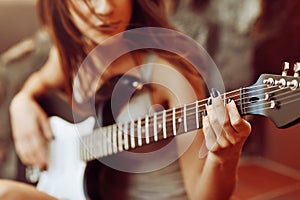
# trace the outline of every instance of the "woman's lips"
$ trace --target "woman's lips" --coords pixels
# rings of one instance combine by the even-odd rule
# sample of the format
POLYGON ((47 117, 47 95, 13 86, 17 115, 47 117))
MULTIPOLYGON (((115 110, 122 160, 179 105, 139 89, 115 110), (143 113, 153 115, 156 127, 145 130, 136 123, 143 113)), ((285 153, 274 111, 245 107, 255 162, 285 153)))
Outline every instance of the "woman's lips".
POLYGON ((114 31, 118 29, 121 23, 121 21, 116 21, 118 22, 111 22, 107 23, 107 22, 97 26, 97 28, 99 31, 108 32, 114 31))

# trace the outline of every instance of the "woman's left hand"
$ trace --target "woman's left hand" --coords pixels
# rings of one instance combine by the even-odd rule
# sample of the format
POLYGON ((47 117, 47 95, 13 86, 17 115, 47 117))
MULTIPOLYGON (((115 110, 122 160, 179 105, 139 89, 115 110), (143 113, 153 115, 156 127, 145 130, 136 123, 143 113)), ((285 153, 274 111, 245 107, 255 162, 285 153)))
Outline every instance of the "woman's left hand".
MULTIPOLYGON (((243 146, 251 131, 251 126, 248 121, 247 121, 241 117, 234 101, 231 101, 225 105, 218 91, 214 89, 212 91, 212 96, 209 101, 206 108, 207 112, 207 116, 203 116, 203 131, 205 139, 205 144, 209 154, 221 162, 234 159, 238 160, 243 146)), ((203 149, 202 152, 203 155, 203 149)))

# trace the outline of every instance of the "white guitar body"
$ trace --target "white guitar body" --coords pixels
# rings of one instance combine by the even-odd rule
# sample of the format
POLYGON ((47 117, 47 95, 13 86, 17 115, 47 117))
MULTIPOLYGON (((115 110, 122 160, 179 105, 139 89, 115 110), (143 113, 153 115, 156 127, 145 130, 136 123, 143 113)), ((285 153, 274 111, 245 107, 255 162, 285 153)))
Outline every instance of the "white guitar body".
POLYGON ((78 200, 82 200, 86 199, 84 188, 84 175, 86 163, 80 159, 80 137, 87 134, 92 133, 95 121, 94 118, 91 117, 80 123, 75 125, 64 120, 58 117, 51 117, 50 120, 51 127, 55 138, 50 144, 49 149, 49 163, 46 171, 41 173, 37 187, 40 191, 44 191, 48 194, 60 199, 78 200))

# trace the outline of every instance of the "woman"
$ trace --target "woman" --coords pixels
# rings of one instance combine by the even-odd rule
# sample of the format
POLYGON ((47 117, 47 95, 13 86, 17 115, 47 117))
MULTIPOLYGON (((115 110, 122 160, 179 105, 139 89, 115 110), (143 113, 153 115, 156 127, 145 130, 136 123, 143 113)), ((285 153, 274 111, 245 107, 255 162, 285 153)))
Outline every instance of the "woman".
MULTIPOLYGON (((37 3, 40 10, 41 20, 51 35, 54 45, 48 60, 44 67, 29 78, 21 90, 15 97, 10 108, 13 133, 17 153, 24 164, 29 165, 35 165, 45 169, 47 165, 46 145, 54 138, 46 114, 36 101, 36 99, 50 89, 61 89, 72 98, 73 83, 79 67, 86 57, 96 45, 102 46, 105 40, 124 31, 139 27, 159 27, 173 29, 166 18, 163 1, 155 0, 146 1, 142 0, 97 0, 85 1, 69 0, 65 1, 55 0, 41 0, 37 3)), ((101 173, 98 198, 109 199, 228 199, 234 190, 237 166, 242 147, 251 129, 249 123, 240 117, 234 101, 230 101, 225 107, 219 92, 213 89, 212 96, 208 102, 203 117, 203 133, 192 134, 193 141, 183 152, 179 159, 166 167, 142 173, 124 172, 112 169, 108 166, 104 165, 101 173), (199 160, 198 155, 203 142, 208 150, 199 160), (124 183, 124 179, 130 181, 124 183)), ((137 66, 143 65, 150 59, 159 66, 168 66, 168 72, 163 74, 159 67, 153 67, 146 77, 150 83, 155 83, 147 91, 150 95, 151 104, 160 107, 171 108, 191 102, 198 98, 203 98, 205 94, 204 88, 196 87, 196 80, 201 81, 189 64, 178 57, 165 52, 151 49, 128 52, 121 56, 106 68, 98 67, 97 70, 101 71, 102 75, 97 83, 100 92, 107 81, 119 74, 128 74, 139 78, 143 71, 136 70, 137 66), (168 73, 171 71, 180 72, 183 76, 174 79, 174 73, 168 73)), ((6 181, 0 181, 1 195, 5 199, 53 199, 55 198, 24 184, 6 181)), ((91 97, 87 82, 93 84, 89 77, 94 74, 87 71, 87 77, 79 77, 80 98, 82 102, 91 97)), ((169 144, 171 140, 164 141, 140 148, 139 152, 145 153, 160 149, 169 144)), ((191 137, 180 136, 175 138, 179 150, 191 137)), ((133 99, 134 112, 141 110, 133 99)), ((165 159, 170 152, 160 155, 165 159)), ((144 98, 135 98, 143 103, 144 98)), ((118 112, 122 118, 122 112, 118 112)))

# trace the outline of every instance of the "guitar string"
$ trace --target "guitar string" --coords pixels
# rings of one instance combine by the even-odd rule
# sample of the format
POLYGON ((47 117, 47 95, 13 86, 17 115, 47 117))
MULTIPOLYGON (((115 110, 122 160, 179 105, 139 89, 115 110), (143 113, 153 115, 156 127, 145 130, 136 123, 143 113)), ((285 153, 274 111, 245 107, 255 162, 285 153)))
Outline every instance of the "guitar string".
MULTIPOLYGON (((260 94, 260 96, 265 96, 266 94, 271 95, 269 96, 273 97, 272 95, 276 93, 277 92, 284 90, 289 90, 287 91, 279 93, 281 94, 276 94, 277 99, 282 96, 292 92, 292 93, 295 91, 288 89, 290 88, 280 88, 276 90, 272 90, 272 92, 265 92, 265 94, 260 94)), ((244 108, 248 108, 252 106, 258 106, 256 105, 258 104, 254 105, 250 102, 249 104, 251 105, 248 107, 242 107, 244 108)), ((255 102, 266 101, 266 99, 262 98, 259 100, 255 102)), ((256 96, 254 96, 250 97, 252 96, 248 97, 251 98, 256 96)))
MULTIPOLYGON (((274 109, 274 107, 271 107, 272 103, 273 102, 267 102, 260 104, 256 105, 252 105, 254 106, 252 107, 250 112, 252 112, 252 113, 256 111, 263 110, 261 109, 256 109, 256 110, 253 108, 258 107, 266 106, 268 107, 263 107, 263 109, 269 108, 274 109)), ((284 101, 289 98, 291 98, 295 99, 295 98, 292 98, 299 95, 295 94, 293 95, 287 96, 283 98, 277 99, 277 101, 284 101)), ((281 106, 287 104, 285 103, 281 103, 277 106, 281 106)), ((250 106, 244 109, 247 109, 248 108, 249 110, 250 106)), ((249 113, 244 113, 247 114, 249 113)), ((296 97, 296 101, 297 99, 296 97)))
MULTIPOLYGON (((286 105, 292 103, 293 103, 300 100, 300 98, 295 98, 297 99, 294 98, 293 100, 285 102, 280 104, 282 107, 282 105, 286 105)), ((270 109, 275 109, 271 107, 266 107, 264 108, 259 109, 255 110, 252 110, 255 112, 263 110, 264 111, 270 109)), ((295 96, 299 96, 297 95, 292 95, 295 96)))
MULTIPOLYGON (((111 142, 111 140, 109 138, 107 139, 110 144, 111 142), (110 141, 109 142, 109 140, 110 140, 110 141)), ((107 127, 111 129, 109 130, 112 130, 111 127, 107 127)), ((194 115, 196 113, 192 113, 194 117, 194 115)), ((111 131, 109 131, 107 132, 111 133, 111 131)), ((116 128, 118 126, 115 125, 116 128)), ((114 129, 116 130, 118 128, 114 129)), ((116 138, 114 139, 117 140, 116 138)), ((116 137, 118 136, 114 136, 116 137)), ((150 125, 151 125, 151 124, 150 123, 150 125)), ((107 131, 107 130, 106 129, 106 131, 107 131)), ((116 134, 116 133, 115 132, 115 134, 116 134)), ((110 134, 110 136, 111 136, 111 135, 110 134)))
MULTIPOLYGON (((278 99, 279 97, 288 95, 289 93, 293 93, 297 90, 300 88, 298 88, 294 90, 292 90, 288 87, 283 87, 285 88, 279 88, 276 90, 272 90, 272 92, 265 92, 265 94, 260 94, 264 96, 266 94, 270 94, 268 95, 272 96, 272 94, 283 90, 288 90, 284 92, 279 93, 281 94, 276 94, 277 100, 281 100, 285 98, 278 99)), ((255 105, 250 105, 249 107, 245 107, 243 108, 248 108, 252 106, 258 106, 257 104, 255 105)), ((266 100, 264 99, 260 99, 262 100, 258 100, 257 102, 264 101, 266 100)), ((270 87, 268 88, 266 89, 273 89, 270 87)), ((252 98, 251 96, 248 98, 252 98)), ((273 86, 276 87, 278 86, 273 86)), ((291 97, 290 95, 289 97, 291 97)), ((267 103, 269 103, 268 101, 267 103)))
MULTIPOLYGON (((194 111, 196 107, 194 105, 198 104, 198 107, 199 111, 205 111, 203 110, 205 109, 201 110, 203 108, 205 108, 206 103, 203 104, 199 104, 199 103, 203 102, 207 102, 209 98, 206 99, 191 103, 192 104, 186 104, 186 113, 190 112, 191 110, 194 111)), ((173 117, 173 109, 169 109, 165 111, 166 113, 165 118, 173 117)), ((179 107, 181 108, 174 108, 176 112, 174 113, 175 115, 182 114, 183 114, 183 107, 179 107)), ((158 111, 160 112, 156 112, 155 114, 158 120, 162 119, 164 111, 158 111)), ((236 95, 230 96, 227 95, 225 99, 222 100, 226 100, 231 99, 236 97, 240 97, 240 95, 236 95)), ((238 101, 242 99, 248 99, 252 97, 245 97, 247 98, 236 99, 234 100, 238 101)), ((152 119, 154 114, 147 116, 152 119)), ((246 92, 243 94, 247 94, 251 92, 246 92)), ((132 120, 136 122, 139 120, 137 119, 136 120, 132 120)), ((239 92, 239 90, 235 90, 235 92, 239 92)), ((222 94, 222 96, 225 96, 225 94, 222 94)), ((232 91, 231 93, 233 93, 232 91)), ((228 94, 227 92, 226 94, 228 94)), ((129 121, 128 123, 130 123, 129 121)))
MULTIPOLYGON (((277 101, 282 100, 289 97, 293 97, 290 95, 289 94, 289 93, 293 93, 296 91, 292 90, 288 90, 288 91, 280 93, 281 94, 276 94, 276 97, 277 101), (284 96, 281 98, 279 97, 284 96), (285 96, 288 95, 290 96, 285 96)), ((290 88, 281 88, 283 89, 277 89, 279 90, 271 91, 273 92, 269 94, 272 94, 281 90, 288 89, 290 88)), ((258 106, 263 104, 259 104, 253 105, 253 104, 247 107, 243 107, 246 108, 251 108, 251 106, 258 106)), ((266 101, 265 99, 260 99, 262 100, 258 100, 257 102, 266 101)), ((271 102, 267 102, 265 103, 269 103, 271 102)), ((249 104, 251 104, 250 102, 249 104)))
MULTIPOLYGON (((200 113, 204 111, 206 109, 202 109, 205 108, 206 103, 204 104, 199 104, 199 103, 203 102, 207 102, 209 98, 206 99, 198 101, 198 108, 200 113)), ((190 112, 192 109, 193 111, 195 110, 195 106, 196 102, 192 102, 194 103, 188 104, 186 106, 186 113, 192 114, 190 112), (190 107, 192 108, 189 108, 190 107)), ((166 118, 170 118, 172 116, 173 118, 173 111, 172 109, 168 109, 167 111, 166 109, 166 118)), ((158 111, 160 112, 156 112, 156 114, 157 120, 161 120, 163 116, 163 111, 158 111)), ((179 115, 178 114, 182 115, 183 113, 182 108, 175 108, 176 110, 175 115, 179 115), (181 111, 178 111, 179 110, 181 111)), ((229 95, 227 95, 226 100, 229 99, 235 98, 236 97, 241 95, 227 96, 229 95)), ((239 101, 242 99, 244 100, 252 97, 245 97, 247 98, 236 99, 235 100, 235 101, 239 101)), ((137 119, 132 121, 134 121, 135 128, 137 128, 137 123, 135 123, 139 120, 137 119)), ((236 91, 231 91, 230 93, 239 92, 239 90, 234 90, 236 91)), ((153 115, 148 115, 149 119, 153 118, 153 115)), ((104 127, 101 127, 101 129, 108 128, 108 126, 104 127)), ((251 91, 251 92, 247 92, 243 94, 248 94, 252 92, 254 91, 251 91)), ((122 124, 118 124, 118 127, 122 126, 122 124)), ((248 89, 252 87, 246 87, 248 88, 244 88, 244 89, 248 89)), ((245 102, 243 105, 247 105, 245 102)), ((193 116, 196 113, 192 113, 193 116)), ((261 90, 260 88, 259 90, 255 90, 257 91, 261 90)), ((226 94, 221 94, 224 96, 226 94)), ((170 122, 169 120, 165 122, 170 122)), ((240 105, 238 102, 237 105, 240 105)), ((128 122, 126 123, 130 123, 132 122, 128 122)), ((151 123, 148 125, 152 125, 151 123)), ((146 124, 142 124, 140 125, 144 125, 146 124)), ((185 116, 189 117, 188 115, 185 116)), ((264 86, 262 85, 261 85, 259 86, 264 86)), ((260 87, 258 86, 257 86, 255 87, 260 87)), ((142 120, 143 122, 145 121, 143 120, 142 120)), ((274 87, 276 87, 275 85, 274 87)), ((253 86, 252 88, 254 88, 253 86)), ((271 88, 270 86, 269 88, 271 88)))
MULTIPOLYGON (((120 151, 117 144, 110 140, 109 141, 109 137, 107 138, 106 139, 106 150, 105 150, 98 145, 98 148, 94 148, 90 149, 90 148, 88 149, 90 153, 88 155, 87 153, 85 154, 83 153, 85 160, 90 160, 102 157, 109 155, 114 154, 120 151), (100 148, 100 152, 99 150, 100 148), (104 154, 103 152, 104 150, 104 154)), ((272 109, 269 107, 265 108, 259 109, 257 110, 263 110, 272 109)), ((295 100, 294 100, 287 102, 281 105, 289 104, 287 103, 295 102, 295 100)), ((97 142, 98 140, 89 140, 92 141, 93 141, 94 145, 96 141, 96 144, 100 144, 97 142)), ((116 140, 115 142, 119 141, 119 137, 117 140, 117 138, 114 140, 116 140)), ((125 144, 122 144, 122 150, 124 149, 123 146, 125 144)), ((142 142, 142 145, 145 145, 145 143, 143 144, 142 142)), ((131 146, 128 148, 132 148, 131 146)), ((129 135, 126 136, 129 137, 129 135)), ((116 137, 118 136, 114 136, 116 137)))
MULTIPOLYGON (((196 107, 192 105, 198 104, 196 103, 198 102, 194 102, 190 104, 187 104, 186 107, 186 112, 189 112, 190 110, 194 110, 195 108, 196 107)), ((237 101, 237 105, 241 105, 238 102, 242 100, 246 100, 255 97, 255 96, 248 96, 244 98, 233 99, 236 101, 237 101)), ((238 95, 229 96, 227 95, 224 99, 223 97, 223 101, 227 101, 226 100, 241 96, 239 93, 238 95)), ((167 117, 173 116, 172 109, 168 109, 166 114, 166 118, 167 117)), ((264 89, 264 88, 257 90, 252 91, 248 89, 249 88, 244 88, 251 92, 247 92, 243 93, 243 95, 247 94, 251 94, 251 93, 259 91, 263 89, 264 89)), ((276 90, 274 90, 268 94, 272 94, 278 91, 279 91, 286 89, 290 89, 288 88, 280 88, 276 90)), ((162 111, 156 113, 158 117, 162 117, 162 111)), ((197 108, 205 107, 205 104, 201 104, 197 106, 199 107, 197 108)), ((243 106, 247 106, 247 103, 251 105, 252 103, 245 102, 243 105, 243 106)), ((273 86, 271 87, 267 87, 266 89, 271 89, 278 86, 273 86)), ((278 96, 281 96, 290 91, 287 91, 287 92, 279 94, 278 96)), ((224 96, 229 93, 224 93, 226 94, 222 94, 221 96, 224 96)), ((264 96, 266 94, 260 94, 260 96, 264 96)), ((239 90, 234 91, 237 92, 239 92, 239 90)), ((202 101, 198 101, 199 104, 202 101)), ((178 108, 181 109, 183 108, 184 107, 178 108)), ((249 108, 247 107, 242 107, 245 108, 249 108)), ((182 110, 181 110, 180 115, 182 112, 182 110)), ((178 111, 177 113, 174 114, 178 114, 178 111)), ((261 101, 263 100, 258 100, 261 101)), ((231 93, 233 93, 232 91, 231 93)), ((207 99, 209 99, 208 97, 207 99)), ((207 101, 206 99, 205 101, 207 101)))
MULTIPOLYGON (((202 104, 200 103, 206 102, 212 97, 208 97, 208 98, 200 100, 198 100, 189 104, 186 104, 186 111, 192 110, 196 107, 193 105, 198 104, 198 108, 201 108, 203 105, 205 108, 206 103, 202 104)), ((228 94, 230 94, 235 93, 240 91, 240 89, 239 89, 226 93, 222 94, 222 96, 225 96, 226 94, 226 98, 222 100, 226 100, 237 97, 240 97, 240 94, 238 95, 229 96, 228 94)), ((166 117, 172 116, 173 114, 173 108, 171 109, 166 110, 166 117)), ((157 117, 161 117, 162 116, 164 111, 160 111, 156 112, 157 117)), ((183 109, 183 107, 179 108, 175 108, 176 110, 183 109)), ((241 98, 244 100, 252 97, 247 97, 245 98, 241 98)), ((248 88, 242 88, 244 89, 248 89, 252 87, 246 87, 248 88)), ((243 94, 248 94, 251 92, 246 92, 243 94)), ((237 101, 242 100, 240 99, 234 99, 237 101)), ((264 85, 259 85, 261 86, 256 86, 254 87, 259 87, 264 85)), ((152 117, 154 113, 150 116, 148 117, 152 117)), ((179 114, 179 112, 174 113, 177 114, 179 114)), ((255 90, 257 91, 261 90, 260 88, 259 90, 255 90)), ((181 114, 181 111, 180 112, 181 114)))
MULTIPOLYGON (((97 151, 98 148, 88 148, 89 152, 89 154, 86 153, 84 158, 91 160, 92 159, 101 157, 105 156, 119 152, 118 145, 117 145, 107 138, 106 139, 106 144, 107 142, 106 148, 107 146, 106 153, 107 154, 102 154, 103 150, 97 151)), ((300 98, 297 98, 292 100, 281 104, 282 105, 284 105, 298 101, 300 98)), ((268 108, 263 108, 255 110, 255 111, 266 110, 271 109, 271 107, 266 107, 268 108)), ((94 143, 99 144, 97 141, 99 140, 91 140, 89 140, 93 142, 89 142, 92 143, 94 143)), ((98 147, 101 149, 101 146, 98 145, 97 147, 98 147)), ((292 95, 295 96, 297 95, 292 95)), ((280 100, 282 100, 281 98, 280 100)), ((128 135, 127 137, 129 137, 128 135)), ((122 145, 123 147, 123 144, 122 145)))
MULTIPOLYGON (((198 108, 201 108, 203 105, 205 108, 206 103, 202 104, 200 104, 198 103, 206 102, 212 97, 208 97, 208 98, 202 100, 198 100, 189 104, 186 104, 186 111, 192 110, 196 107, 193 105, 198 104, 198 108)), ((221 96, 225 96, 225 98, 223 98, 223 102, 224 101, 237 97, 240 97, 241 95, 239 94, 230 96, 227 94, 237 93, 235 92, 240 92, 240 89, 238 89, 227 93, 221 94, 221 96)), ((245 88, 241 88, 249 91, 251 92, 246 92, 242 94, 244 95, 255 92, 262 90, 264 88, 252 91, 248 90, 252 87, 247 87, 245 88)), ((172 114, 173 110, 171 109, 166 110, 167 113, 166 114, 167 117, 171 115, 172 117, 173 113, 172 114)), ((252 98, 252 96, 249 97, 234 99, 236 101, 244 100, 252 98)), ((158 111, 160 112, 156 112, 157 117, 158 116, 162 116, 162 115, 164 111, 158 111)), ((266 85, 258 85, 260 86, 255 86, 257 87, 264 86, 266 85)), ((183 107, 179 108, 174 108, 177 109, 182 109, 183 107)), ((272 87, 276 87, 278 86, 274 86, 272 87)), ((174 114, 178 114, 178 111, 177 113, 174 114)))
MULTIPOLYGON (((107 138, 103 138, 106 139, 106 146, 105 150, 98 145, 99 146, 95 147, 95 143, 99 145, 98 140, 89 140, 93 142, 90 142, 90 144, 92 143, 94 144, 94 148, 89 148, 89 153, 90 154, 86 153, 84 158, 91 160, 97 158, 103 157, 109 155, 114 154, 120 151, 118 147, 119 143, 119 140, 116 138, 115 141, 116 139, 115 144, 108 136, 107 138), (116 143, 118 140, 118 146, 116 143), (104 153, 102 152, 105 151, 104 153), (99 150, 100 148, 100 152, 99 150)), ((257 111, 262 110, 267 110, 272 108, 268 107, 267 108, 257 109, 257 111)), ((284 105, 293 102, 294 102, 298 99, 281 104, 284 105)), ((122 148, 121 148, 123 151, 123 145, 125 144, 122 144, 122 148)), ((142 145, 145 145, 145 143, 143 144, 142 142, 142 145)), ((128 148, 132 148, 131 146, 128 148)), ((126 136, 129 137, 129 135, 126 136)), ((114 136, 116 137, 118 136, 114 136)), ((129 138, 128 139, 129 141, 129 138)))
MULTIPOLYGON (((298 94, 295 94, 294 91, 289 90, 289 91, 283 93, 277 94, 276 95, 276 100, 279 101, 283 101, 287 99, 294 98, 296 96, 298 96, 298 94), (293 93, 293 95, 285 96, 291 93, 293 93)), ((251 103, 242 103, 244 107, 242 108, 246 110, 255 107, 259 107, 267 105, 269 109, 269 104, 272 102, 265 102, 267 100, 262 100, 260 101, 264 101, 263 103, 259 103, 254 105, 251 103), (249 105, 251 106, 246 106, 249 105)), ((191 110, 189 110, 193 112, 186 112, 186 117, 194 116, 192 117, 194 117, 196 113, 194 108, 191 110)), ((166 121, 168 123, 172 122, 173 119, 168 118, 166 121)), ((201 110, 198 109, 199 114, 201 115, 201 111, 202 112, 206 109, 201 110)), ((182 111, 181 115, 183 113, 182 111)), ((245 114, 247 114, 246 112, 245 114)), ((150 125, 152 125, 151 123, 150 125)), ((160 121, 161 123, 161 120, 160 121)))

